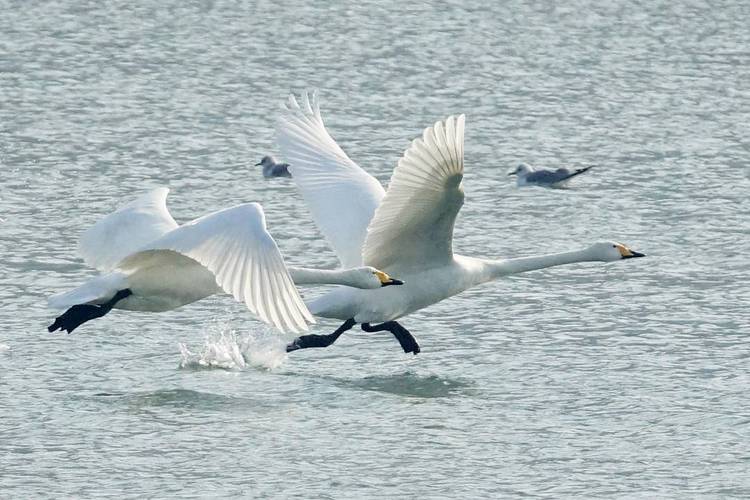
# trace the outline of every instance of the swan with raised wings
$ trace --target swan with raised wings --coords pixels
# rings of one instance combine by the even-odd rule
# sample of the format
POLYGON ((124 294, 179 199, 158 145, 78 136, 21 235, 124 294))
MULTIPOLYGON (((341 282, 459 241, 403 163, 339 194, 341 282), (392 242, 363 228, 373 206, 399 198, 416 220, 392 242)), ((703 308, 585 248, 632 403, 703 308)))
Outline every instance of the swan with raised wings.
POLYGON ((170 310, 223 291, 229 293, 262 320, 283 331, 300 332, 308 329, 307 324, 315 322, 296 289, 295 284, 336 284, 368 289, 403 283, 368 265, 344 270, 322 270, 286 266, 276 243, 267 231, 262 207, 256 203, 244 204, 218 211, 180 226, 173 219, 166 207, 167 188, 159 188, 143 195, 100 220, 82 235, 79 245, 79 252, 86 262, 104 273, 72 290, 52 296, 48 302, 52 308, 68 309, 48 327, 49 331, 63 330, 69 333, 86 321, 103 316, 113 308, 154 312, 170 310))
POLYGON ((612 261, 644 256, 619 243, 602 241, 582 250, 503 260, 481 259, 454 254, 452 248, 453 229, 456 217, 464 201, 462 182, 464 167, 464 115, 452 116, 437 122, 411 143, 394 170, 387 190, 349 158, 328 133, 323 123, 316 95, 303 94, 300 105, 292 94, 277 125, 277 142, 285 159, 289 161, 293 179, 309 208, 316 223, 333 248, 344 268, 367 264, 398 276, 404 280, 404 286, 378 290, 358 290, 340 287, 309 303, 312 315, 345 320, 344 324, 330 335, 303 335, 287 346, 288 351, 311 347, 325 347, 331 344, 345 331, 359 323, 364 331, 391 331, 406 352, 417 353, 421 350, 415 338, 396 319, 457 294, 471 287, 512 274, 566 264, 589 261, 612 261))

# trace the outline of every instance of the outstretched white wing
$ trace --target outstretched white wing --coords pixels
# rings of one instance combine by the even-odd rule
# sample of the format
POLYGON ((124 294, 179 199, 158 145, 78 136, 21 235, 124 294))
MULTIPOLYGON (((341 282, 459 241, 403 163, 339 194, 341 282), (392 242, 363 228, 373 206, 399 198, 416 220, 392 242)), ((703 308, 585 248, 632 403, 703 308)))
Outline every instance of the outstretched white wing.
POLYGON ((399 161, 394 171, 385 196, 369 226, 363 250, 364 263, 394 273, 400 270, 412 270, 447 263, 452 259, 452 243, 454 222, 464 200, 461 183, 463 176, 464 115, 437 122, 425 130, 421 138, 415 139, 399 161))
POLYGON ((165 234, 178 227, 166 207, 166 199, 169 188, 159 188, 148 192, 103 218, 82 234, 78 247, 78 252, 87 264, 101 271, 110 271, 122 259, 165 234))
POLYGON ((307 94, 302 94, 301 107, 292 94, 278 123, 276 136, 284 161, 289 162, 293 180, 302 194, 318 226, 331 245, 345 269, 362 265, 362 249, 368 226, 385 193, 380 183, 350 159, 327 132, 321 117, 316 94, 312 94, 312 105, 307 94))
POLYGON ((305 305, 289 274, 277 245, 266 229, 265 219, 262 207, 256 203, 249 203, 218 211, 183 225, 144 247, 138 252, 126 258, 116 266, 127 274, 129 269, 137 268, 141 260, 151 252, 168 251, 177 252, 198 262, 214 274, 217 284, 238 301, 246 304, 248 309, 264 321, 284 331, 299 332, 307 329, 307 324, 315 321, 305 305))

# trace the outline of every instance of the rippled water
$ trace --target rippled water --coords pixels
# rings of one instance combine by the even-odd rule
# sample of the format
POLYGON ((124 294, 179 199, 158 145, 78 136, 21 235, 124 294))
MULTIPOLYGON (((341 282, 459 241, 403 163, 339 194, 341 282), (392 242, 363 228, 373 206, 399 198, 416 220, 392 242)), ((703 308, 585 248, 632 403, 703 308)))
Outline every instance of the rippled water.
MULTIPOLYGON (((750 144, 750 13, 746 2, 547 2, 361 3, 344 7, 288 2, 0 2, 0 239, 3 254, 0 269, 0 497, 38 496, 391 498, 484 497, 750 497, 749 322, 750 144), (511 256, 576 248, 599 239, 618 239, 648 254, 649 258, 606 265, 584 264, 536 272, 477 288, 402 320, 424 348, 416 358, 404 355, 389 334, 349 333, 331 348, 285 356, 270 331, 225 296, 161 314, 115 312, 68 335, 46 333, 54 312, 45 308, 45 298, 94 274, 73 254, 79 232, 123 201, 155 186, 171 186, 170 209, 180 222, 238 202, 259 201, 289 262, 333 267, 335 260, 288 179, 265 181, 253 164, 273 149, 273 118, 288 91, 319 87, 327 125, 349 155, 385 183, 402 150, 423 127, 451 113, 467 113, 465 203, 456 227, 456 251, 475 256, 511 256), (516 189, 505 173, 520 160, 551 167, 597 165, 567 190, 516 189)), ((331 331, 337 323, 321 321, 315 332, 331 331)))

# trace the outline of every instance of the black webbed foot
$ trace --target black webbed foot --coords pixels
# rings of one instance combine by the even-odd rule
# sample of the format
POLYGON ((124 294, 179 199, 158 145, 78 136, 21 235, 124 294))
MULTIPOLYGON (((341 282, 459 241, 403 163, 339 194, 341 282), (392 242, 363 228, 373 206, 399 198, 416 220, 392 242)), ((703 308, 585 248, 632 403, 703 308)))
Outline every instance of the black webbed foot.
POLYGON ((286 346, 286 352, 291 352, 300 349, 317 347, 322 348, 327 347, 334 343, 344 332, 352 328, 355 324, 354 319, 349 319, 332 333, 327 335, 310 334, 301 336, 294 339, 295 340, 286 346))
POLYGON ((415 355, 421 352, 420 346, 414 336, 404 327, 395 321, 388 321, 378 325, 372 325, 368 323, 362 323, 361 327, 363 331, 370 332, 389 331, 396 337, 405 353, 411 352, 415 355))
POLYGON ((396 323, 395 328, 390 331, 396 337, 405 353, 411 352, 415 355, 422 351, 415 337, 400 324, 396 323))
POLYGON ((85 304, 81 305, 76 305, 70 308, 60 316, 55 319, 54 323, 48 326, 48 331, 51 332, 58 330, 67 331, 69 334, 82 324, 88 321, 102 316, 106 314, 108 310, 98 305, 85 304))
POLYGON ((82 324, 88 321, 105 315, 113 308, 116 303, 132 294, 131 289, 124 289, 116 292, 114 296, 107 302, 100 305, 92 304, 81 304, 73 306, 60 316, 56 318, 52 325, 47 326, 50 333, 57 330, 67 331, 69 334, 82 324))
POLYGON ((298 337, 291 343, 287 345, 286 352, 291 352, 300 349, 317 347, 322 348, 330 346, 336 339, 329 335, 310 334, 298 337))

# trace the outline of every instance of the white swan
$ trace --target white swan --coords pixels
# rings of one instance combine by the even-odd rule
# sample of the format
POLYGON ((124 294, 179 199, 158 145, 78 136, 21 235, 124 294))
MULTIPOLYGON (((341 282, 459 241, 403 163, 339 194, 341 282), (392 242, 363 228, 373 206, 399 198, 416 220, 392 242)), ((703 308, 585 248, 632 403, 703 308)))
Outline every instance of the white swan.
POLYGON ((114 308, 141 311, 164 311, 173 309, 222 291, 228 292, 262 320, 284 331, 300 332, 307 329, 307 322, 314 322, 294 284, 339 284, 368 289, 402 283, 371 267, 365 266, 336 271, 286 267, 276 243, 267 231, 262 207, 256 203, 249 203, 218 211, 180 226, 174 220, 166 208, 167 188, 160 188, 147 193, 102 219, 83 234, 79 246, 79 252, 87 263, 105 273, 72 290, 50 297, 49 305, 56 308, 70 308, 47 329, 72 331, 84 322, 102 316, 114 308))
POLYGON ((304 93, 301 107, 292 94, 277 126, 277 141, 283 155, 291 164, 292 178, 302 194, 316 222, 345 267, 367 264, 397 275, 405 281, 404 286, 378 290, 361 290, 338 288, 307 304, 313 315, 347 320, 340 328, 330 335, 301 336, 287 347, 288 351, 309 347, 324 347, 331 344, 345 331, 360 322, 365 331, 389 330, 394 334, 406 352, 418 353, 420 348, 413 336, 394 320, 459 293, 473 286, 511 274, 571 263, 589 261, 610 261, 643 256, 621 244, 612 242, 598 243, 584 250, 505 260, 488 260, 457 255, 452 252, 453 224, 465 198, 462 187, 463 163, 464 116, 450 117, 426 129, 421 137, 414 140, 396 166, 387 191, 374 179, 349 158, 328 133, 323 123, 315 93, 311 100, 304 93))

